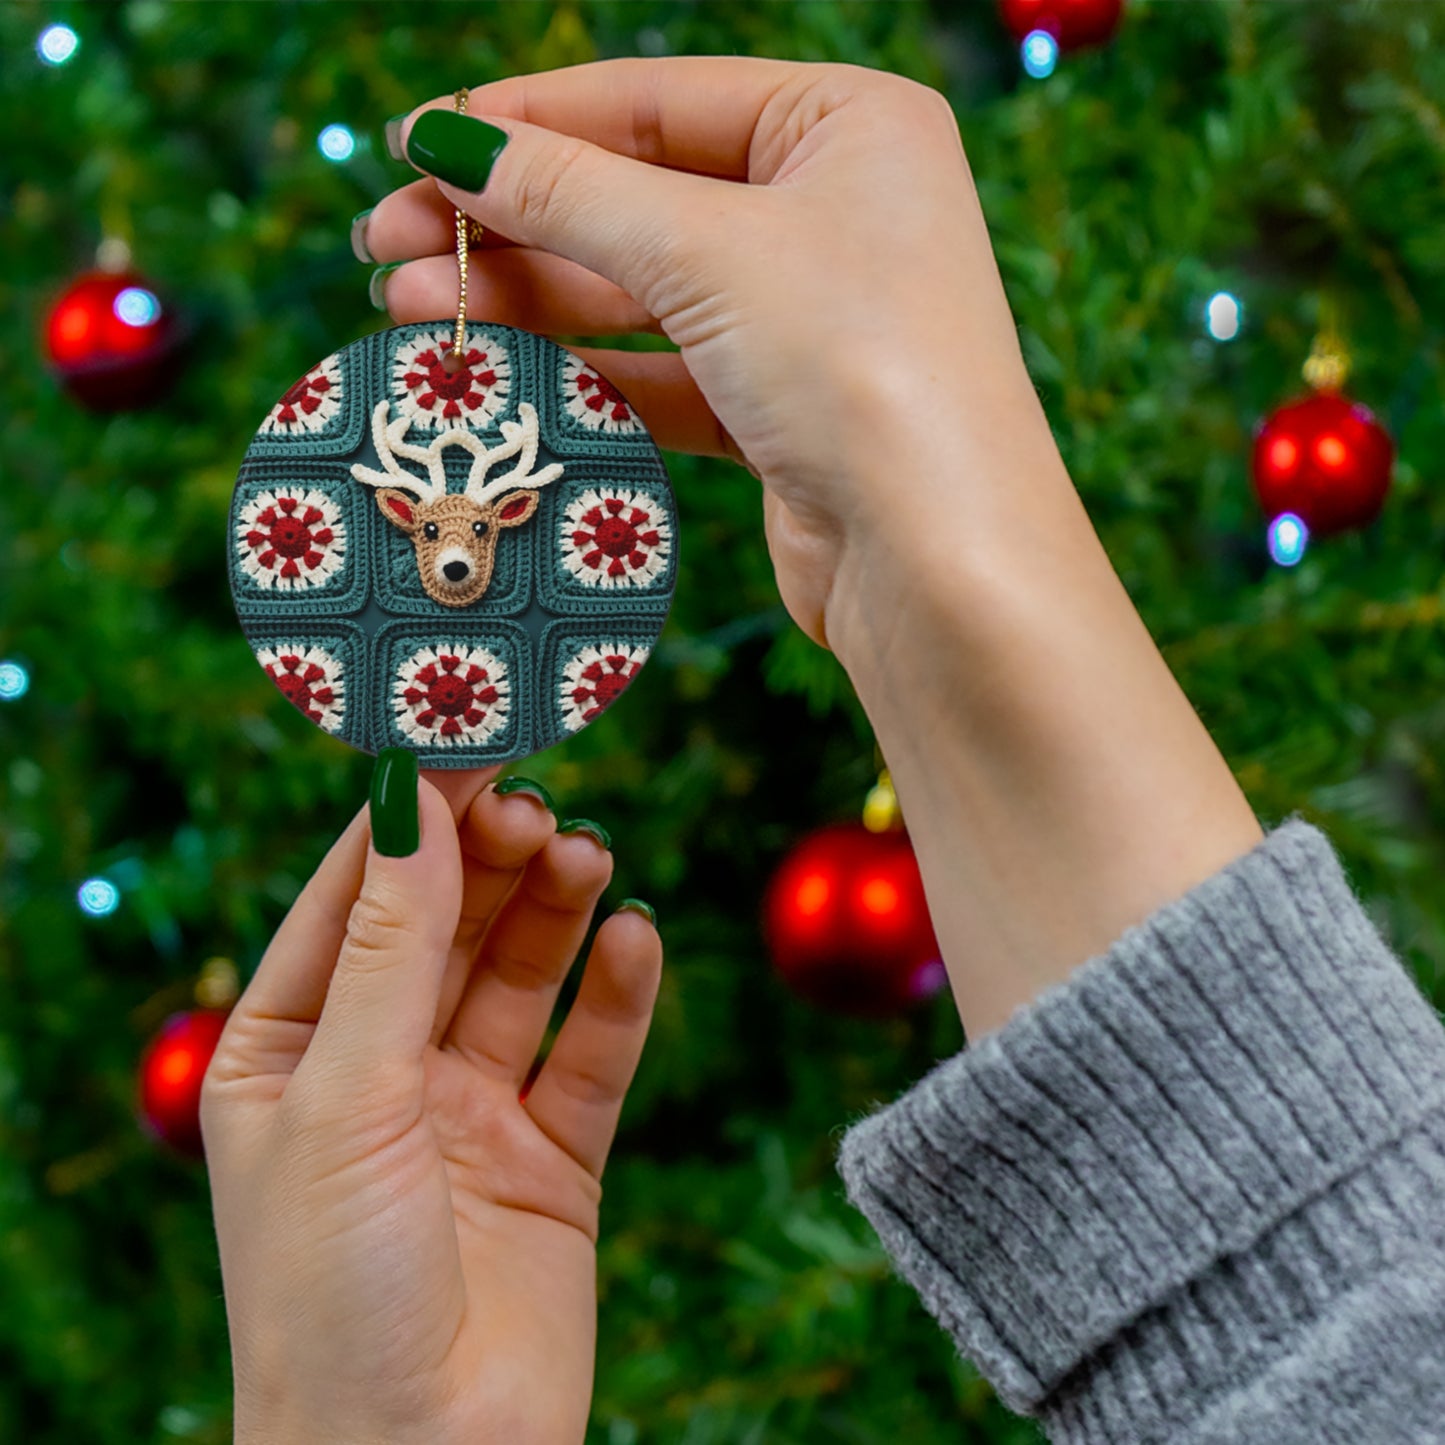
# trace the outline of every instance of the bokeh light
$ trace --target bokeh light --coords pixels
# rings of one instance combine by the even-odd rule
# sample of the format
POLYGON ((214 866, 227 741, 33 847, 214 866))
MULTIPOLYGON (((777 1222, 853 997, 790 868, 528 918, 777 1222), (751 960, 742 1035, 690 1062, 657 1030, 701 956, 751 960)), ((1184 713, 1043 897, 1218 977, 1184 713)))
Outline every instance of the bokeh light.
POLYGON ((1207 332, 1214 340, 1222 342, 1232 340, 1238 335, 1243 323, 1243 307, 1236 297, 1222 290, 1211 297, 1205 308, 1205 324, 1207 332))
POLYGON ((8 702, 17 700, 25 695, 29 688, 30 678, 27 669, 21 664, 12 660, 0 661, 0 701, 8 702))
POLYGON ((161 305, 154 293, 142 287, 127 287, 118 294, 113 304, 113 310, 116 317, 125 324, 136 327, 142 327, 154 323, 161 315, 161 305))
POLYGON ((830 880, 824 874, 812 873, 807 875, 799 882, 795 896, 795 903, 799 916, 812 917, 820 914, 827 905, 832 893, 830 880))
POLYGON ((1021 44, 1021 56, 1023 67, 1028 75, 1037 79, 1047 78, 1055 71, 1059 54, 1059 46, 1054 36, 1047 31, 1040 29, 1029 33, 1021 44))
POLYGON ((859 889, 858 900, 865 912, 879 918, 887 917, 897 912, 901 904, 901 897, 898 889, 888 878, 875 877, 865 881, 859 889))
POLYGON ((110 880, 100 877, 86 879, 77 892, 77 900, 82 911, 91 917, 105 917, 113 913, 120 904, 120 891, 110 880))
POLYGON ((1273 519, 1268 528, 1268 549, 1272 560, 1280 566, 1293 567, 1303 558, 1309 539, 1308 528, 1302 519, 1294 513, 1285 512, 1273 519))
POLYGON ((1276 474, 1285 475, 1292 471, 1299 459, 1299 448, 1291 437, 1279 436, 1269 444, 1267 451, 1267 463, 1276 474))
POLYGON ((317 142, 318 148, 323 156, 330 161, 337 163, 343 162, 351 158, 356 148, 356 141, 353 132, 346 126, 338 124, 327 125, 320 133, 317 142))
POLYGON ((37 53, 42 61, 51 66, 61 66, 73 58, 79 47, 79 38, 74 30, 63 24, 56 24, 48 27, 41 33, 36 43, 37 53))

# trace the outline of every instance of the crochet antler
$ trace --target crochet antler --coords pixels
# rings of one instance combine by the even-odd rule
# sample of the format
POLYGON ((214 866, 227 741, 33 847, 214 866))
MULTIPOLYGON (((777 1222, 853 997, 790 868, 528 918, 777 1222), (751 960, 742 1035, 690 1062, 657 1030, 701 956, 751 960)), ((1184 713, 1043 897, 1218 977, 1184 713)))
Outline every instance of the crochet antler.
POLYGON ((395 487, 410 491, 423 503, 434 502, 448 493, 443 455, 446 446, 460 446, 474 456, 463 495, 482 506, 511 487, 524 484, 537 489, 560 477, 564 467, 555 462, 533 474, 538 445, 538 422, 536 409, 526 402, 518 405, 519 422, 503 421, 500 428, 505 441, 489 449, 477 434, 465 426, 447 428, 425 446, 405 441, 413 418, 406 414, 388 423, 389 402, 378 401, 372 415, 372 436, 382 471, 356 463, 350 468, 354 478, 370 486, 395 487), (484 480, 490 467, 521 452, 521 460, 508 472, 490 480, 484 480), (424 465, 428 475, 426 482, 400 464, 400 459, 424 465))
POLYGON ((353 463, 350 474, 358 481, 374 488, 380 514, 414 543, 420 580, 429 597, 446 607, 467 607, 486 594, 493 572, 500 533, 522 526, 534 516, 539 504, 539 489, 563 475, 563 464, 552 463, 534 472, 538 446, 538 420, 535 408, 525 402, 518 405, 519 420, 501 422, 502 443, 489 447, 465 425, 447 428, 425 446, 406 440, 412 419, 408 414, 388 422, 389 402, 383 399, 372 411, 372 435, 380 468, 353 463), (448 493, 443 453, 448 446, 459 446, 473 455, 465 491, 448 493), (505 474, 486 480, 490 467, 513 457, 518 459, 505 474), (425 479, 401 463, 410 462, 425 467, 425 479))

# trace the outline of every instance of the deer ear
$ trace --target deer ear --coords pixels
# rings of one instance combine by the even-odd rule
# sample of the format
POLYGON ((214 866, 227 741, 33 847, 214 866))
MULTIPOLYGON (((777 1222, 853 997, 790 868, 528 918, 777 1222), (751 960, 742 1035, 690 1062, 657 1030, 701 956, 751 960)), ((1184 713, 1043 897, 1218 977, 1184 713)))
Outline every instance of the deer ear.
POLYGON ((539 495, 535 490, 524 489, 510 492, 499 499, 495 505, 495 522, 500 527, 513 527, 521 525, 530 519, 539 504, 539 495))
POLYGON ((378 505, 384 517, 400 530, 409 535, 414 532, 416 525, 416 508, 414 499, 397 489, 386 488, 378 490, 376 494, 378 505))

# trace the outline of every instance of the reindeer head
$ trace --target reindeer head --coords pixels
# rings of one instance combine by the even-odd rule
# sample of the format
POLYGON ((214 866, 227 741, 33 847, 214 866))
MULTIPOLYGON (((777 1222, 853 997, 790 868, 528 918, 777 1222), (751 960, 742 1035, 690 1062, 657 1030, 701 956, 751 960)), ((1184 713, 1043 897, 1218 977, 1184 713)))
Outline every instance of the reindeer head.
POLYGON ((501 530, 522 525, 536 513, 538 489, 560 476, 564 467, 555 462, 534 473, 538 441, 537 413, 529 403, 518 404, 519 422, 502 421, 503 444, 489 449, 467 426, 449 427, 424 447, 405 440, 412 419, 405 415, 388 423, 389 403, 381 400, 373 411, 372 434, 382 471, 355 463, 351 469, 354 479, 375 488, 379 508, 385 519, 413 540, 421 582, 430 598, 447 607, 464 607, 482 598, 490 584, 501 530), (448 493, 443 457, 443 449, 454 444, 472 453, 473 460, 464 492, 448 493), (520 458, 508 472, 487 482, 486 475, 492 464, 520 454, 520 458), (427 470, 426 480, 403 468, 401 459, 421 463, 427 470))

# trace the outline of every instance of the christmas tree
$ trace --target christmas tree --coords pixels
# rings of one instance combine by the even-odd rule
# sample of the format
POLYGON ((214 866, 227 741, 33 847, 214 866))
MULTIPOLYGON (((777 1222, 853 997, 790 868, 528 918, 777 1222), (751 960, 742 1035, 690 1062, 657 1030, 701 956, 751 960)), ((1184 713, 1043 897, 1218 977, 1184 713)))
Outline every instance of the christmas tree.
MULTIPOLYGON (((626 54, 741 53, 881 66, 940 88, 954 104, 1034 378, 1094 524, 1147 623, 1266 823, 1299 811, 1330 833, 1381 926, 1437 1002, 1445 1001, 1444 498, 1431 469, 1444 450, 1445 14, 1431 6, 1342 3, 1284 6, 1133 0, 1111 42, 1057 55, 1020 48, 990 4, 639 0, 553 5, 18 3, 0 9, 4 461, 0 506, 0 1235, 0 1439, 59 1445, 231 1440, 226 1319, 203 1166, 167 1150, 137 1123, 137 1060, 213 955, 235 958, 244 984, 290 900, 365 795, 371 762, 298 717, 257 668, 232 612, 223 553, 238 460, 262 415, 308 365, 383 324, 346 240, 351 216, 414 175, 385 156, 381 123, 427 98, 504 75, 626 54), (1326 331, 1348 349, 1350 396, 1369 404, 1397 447, 1391 494, 1370 527, 1270 549, 1249 472, 1256 423, 1304 390, 1299 368, 1326 331), (155 304, 176 321, 145 406, 88 411, 47 365, 46 316, 103 246, 109 264, 128 257, 137 325, 155 304)), ((855 817, 878 768, 869 728, 838 665, 794 628, 776 597, 755 479, 729 463, 670 455, 686 558, 663 641, 624 701, 578 736, 519 767, 615 838, 614 902, 631 893, 656 903, 669 959, 657 1019, 605 1183, 596 1445, 1032 1441, 889 1269, 871 1230, 846 1202, 832 1160, 840 1127, 900 1091, 964 1042, 948 996, 883 1022, 836 1016, 791 995, 769 967, 759 917, 769 877, 793 842, 828 822, 855 817)))

